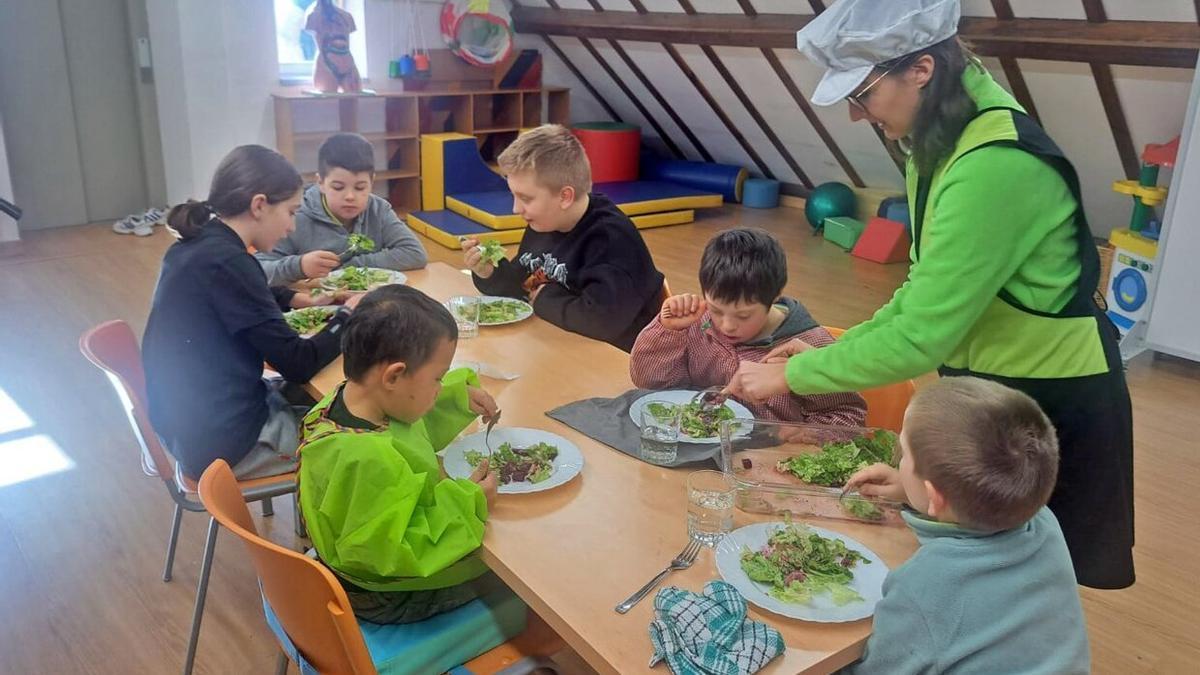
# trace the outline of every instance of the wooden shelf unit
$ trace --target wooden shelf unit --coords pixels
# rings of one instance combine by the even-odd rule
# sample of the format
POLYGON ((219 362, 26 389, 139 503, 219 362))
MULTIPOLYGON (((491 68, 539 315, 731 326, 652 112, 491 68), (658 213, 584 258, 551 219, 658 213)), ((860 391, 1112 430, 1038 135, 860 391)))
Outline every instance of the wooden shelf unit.
MULTIPOLYGON (((420 208, 420 176, 419 135, 429 133, 456 132, 475 136, 484 160, 491 163, 518 135, 520 130, 548 123, 568 124, 570 111, 569 90, 562 87, 546 87, 539 89, 496 89, 472 91, 431 90, 415 91, 380 91, 373 95, 317 96, 305 94, 297 87, 281 89, 273 94, 277 150, 296 163, 298 145, 317 145, 334 133, 349 131, 360 133, 370 141, 387 164, 376 168, 376 181, 386 181, 386 193, 394 209, 403 216, 420 208), (335 103, 338 123, 334 129, 296 131, 297 121, 320 105, 332 108, 335 103), (362 123, 364 115, 359 102, 382 101, 383 129, 363 130, 362 123)), ((306 180, 315 180, 315 166, 297 166, 306 180)))

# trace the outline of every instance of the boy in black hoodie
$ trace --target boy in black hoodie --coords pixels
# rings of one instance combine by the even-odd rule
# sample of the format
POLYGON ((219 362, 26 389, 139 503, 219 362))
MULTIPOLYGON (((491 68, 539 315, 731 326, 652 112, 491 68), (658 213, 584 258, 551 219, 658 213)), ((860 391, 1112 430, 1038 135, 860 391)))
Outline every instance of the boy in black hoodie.
POLYGON ((610 343, 628 353, 641 329, 654 318, 660 308, 664 281, 634 223, 601 193, 591 193, 591 169, 582 145, 567 128, 560 125, 544 125, 518 137, 497 159, 514 197, 513 211, 528 223, 515 260, 501 259, 496 266, 484 260, 476 239, 464 239, 465 263, 471 269, 476 287, 483 293, 529 300, 538 316, 568 331, 610 343))

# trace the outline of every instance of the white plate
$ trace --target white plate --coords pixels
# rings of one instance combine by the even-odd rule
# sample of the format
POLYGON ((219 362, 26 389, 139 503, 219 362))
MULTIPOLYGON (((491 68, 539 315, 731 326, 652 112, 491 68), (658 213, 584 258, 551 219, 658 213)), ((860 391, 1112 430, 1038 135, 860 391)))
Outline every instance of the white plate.
POLYGON ((810 604, 787 603, 769 596, 770 585, 752 581, 741 568, 740 557, 744 549, 760 550, 767 542, 769 535, 785 523, 779 522, 753 524, 735 530, 721 540, 715 552, 717 567, 722 578, 737 589, 747 601, 763 609, 788 617, 810 621, 828 623, 854 621, 873 616, 875 604, 882 598, 882 586, 889 570, 877 554, 850 537, 818 527, 809 526, 811 530, 824 537, 842 540, 848 548, 861 553, 869 562, 861 561, 853 568, 854 576, 850 587, 862 596, 863 600, 839 606, 833 603, 828 594, 815 595, 810 604))
MULTIPOLYGON (((553 472, 549 478, 539 483, 523 482, 500 485, 498 492, 502 494, 516 494, 542 491, 563 485, 579 474, 584 464, 584 458, 578 447, 561 436, 545 431, 534 429, 498 426, 491 431, 490 444, 493 449, 498 449, 501 444, 507 442, 517 447, 526 447, 541 442, 556 446, 559 454, 553 462, 553 472)), ((466 460, 465 453, 470 450, 477 450, 486 454, 487 450, 484 440, 484 430, 456 440, 444 449, 444 467, 447 475, 456 478, 468 478, 473 470, 466 460)))
MULTIPOLYGON (((642 424, 642 410, 649 401, 657 400, 680 404, 688 404, 698 392, 685 390, 670 390, 646 395, 634 401, 630 406, 629 414, 635 424, 640 428, 642 424)), ((729 399, 724 403, 733 410, 735 417, 748 420, 753 419, 753 415, 749 409, 735 400, 729 399)), ((681 432, 680 438, 686 442, 709 444, 720 443, 720 437, 693 438, 681 432)), ((734 431, 733 437, 742 438, 749 435, 750 431, 749 425, 742 424, 740 428, 734 431)))
MULTIPOLYGON (((313 310, 319 310, 325 312, 327 317, 331 317, 336 311, 339 306, 325 305, 320 305, 307 308, 294 309, 284 313, 285 320, 290 316, 302 311, 313 310)), ((318 330, 308 333, 300 333, 301 337, 307 338, 311 337, 321 330, 317 329, 318 330)))
POLYGON ((486 323, 480 322, 480 327, 485 327, 506 325, 516 323, 527 319, 533 315, 533 309, 528 303, 518 299, 495 296, 480 296, 481 308, 482 313, 482 304, 503 300, 521 303, 524 306, 518 314, 517 318, 507 321, 492 323, 486 323))
MULTIPOLYGON (((386 273, 390 277, 387 281, 370 284, 367 290, 369 291, 384 285, 395 284, 405 284, 407 280, 407 276, 403 273, 395 270, 380 268, 366 268, 370 272, 386 273)), ((338 279, 344 272, 346 268, 342 268, 331 271, 325 279, 338 279)), ((327 287, 323 280, 322 286, 332 290, 332 287, 327 287)))

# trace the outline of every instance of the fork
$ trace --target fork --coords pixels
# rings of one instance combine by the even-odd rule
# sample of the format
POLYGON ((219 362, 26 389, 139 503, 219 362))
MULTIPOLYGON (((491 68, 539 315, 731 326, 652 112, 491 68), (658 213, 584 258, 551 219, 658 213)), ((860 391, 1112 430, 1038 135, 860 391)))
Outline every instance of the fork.
POLYGON ((723 403, 726 397, 722 393, 725 387, 719 386, 713 386, 696 393, 689 402, 689 405, 696 403, 698 400, 701 404, 701 410, 705 410, 716 407, 723 403))
POLYGON ((489 443, 490 432, 497 423, 500 417, 502 411, 497 410, 495 414, 488 420, 485 432, 485 447, 487 448, 489 456, 493 453, 489 443))
POLYGON ((698 555, 702 545, 698 539, 691 539, 688 545, 672 560, 668 566, 649 582, 623 602, 615 607, 615 611, 620 614, 625 614, 651 591, 673 571, 683 570, 692 566, 698 555))

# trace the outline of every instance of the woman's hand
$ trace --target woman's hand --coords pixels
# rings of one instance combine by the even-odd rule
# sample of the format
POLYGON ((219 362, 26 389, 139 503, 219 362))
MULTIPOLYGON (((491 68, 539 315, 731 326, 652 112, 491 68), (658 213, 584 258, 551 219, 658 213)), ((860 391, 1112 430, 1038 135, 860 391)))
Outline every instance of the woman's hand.
POLYGON ((798 338, 794 338, 786 342, 777 346, 768 352, 762 362, 767 364, 782 363, 786 363, 787 359, 796 354, 816 348, 798 338))
POLYGON ((786 362, 774 363, 758 363, 747 361, 742 361, 736 373, 723 393, 754 403, 762 403, 774 396, 790 393, 786 375, 786 362))

